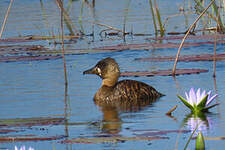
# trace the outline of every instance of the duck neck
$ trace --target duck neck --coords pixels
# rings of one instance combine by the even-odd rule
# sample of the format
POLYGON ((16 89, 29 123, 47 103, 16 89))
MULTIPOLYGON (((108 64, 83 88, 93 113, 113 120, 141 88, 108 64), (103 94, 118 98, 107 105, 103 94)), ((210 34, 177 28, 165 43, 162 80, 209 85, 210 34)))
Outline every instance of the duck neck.
POLYGON ((106 86, 110 87, 114 86, 117 82, 118 81, 118 77, 113 77, 115 78, 109 78, 103 79, 102 84, 102 86, 106 86))

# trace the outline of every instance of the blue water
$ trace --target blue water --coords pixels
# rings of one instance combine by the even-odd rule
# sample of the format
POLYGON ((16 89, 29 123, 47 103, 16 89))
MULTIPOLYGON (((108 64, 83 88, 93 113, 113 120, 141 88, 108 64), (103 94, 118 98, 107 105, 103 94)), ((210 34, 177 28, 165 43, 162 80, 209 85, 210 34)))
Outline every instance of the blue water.
MULTIPOLYGON (((17 129, 22 131, 5 134, 0 134, 0 136, 21 135, 34 135, 43 137, 56 136, 69 136, 62 139, 50 141, 21 142, 1 143, 0 149, 14 149, 14 145, 18 147, 25 145, 28 150, 29 145, 36 150, 47 149, 67 150, 76 149, 175 149, 177 141, 178 145, 178 149, 183 149, 192 132, 183 133, 173 132, 158 136, 168 137, 168 139, 155 140, 149 141, 130 141, 114 143, 104 143, 82 144, 83 143, 63 144, 59 142, 67 139, 82 138, 95 138, 103 135, 108 136, 112 135, 108 133, 104 133, 103 113, 99 107, 94 104, 93 97, 95 93, 101 85, 101 81, 99 77, 92 75, 83 75, 82 72, 96 64, 96 62, 106 57, 114 57, 119 64, 121 71, 136 71, 145 70, 152 71, 162 69, 171 69, 173 66, 173 62, 144 62, 136 61, 133 59, 148 57, 157 55, 161 56, 174 55, 178 49, 171 49, 143 50, 130 50, 118 52, 105 52, 91 53, 80 55, 67 55, 66 58, 68 78, 67 108, 65 104, 65 94, 63 64, 61 59, 43 61, 0 63, 1 72, 0 81, 0 119, 30 118, 43 117, 62 118, 67 114, 68 124, 25 127, 13 127, 9 129, 17 129)), ((125 78, 141 81, 151 85, 166 95, 150 106, 145 107, 141 111, 121 113, 117 114, 120 121, 117 135, 125 137, 134 137, 141 134, 157 130, 161 131, 170 130, 192 130, 198 118, 188 118, 189 122, 184 122, 190 112, 179 100, 176 95, 178 94, 182 95, 192 87, 208 90, 212 90, 213 94, 217 93, 219 95, 216 100, 220 105, 212 109, 210 114, 206 114, 207 121, 202 122, 198 130, 202 131, 204 136, 209 137, 213 137, 224 136, 225 122, 223 106, 225 107, 224 99, 225 67, 224 61, 216 62, 216 76, 215 81, 212 75, 213 62, 179 62, 177 68, 193 68, 208 69, 208 73, 204 73, 189 75, 181 75, 174 78, 170 76, 138 77, 127 77, 125 78), (164 114, 177 104, 179 106, 173 113, 173 119, 164 114)), ((56 32, 59 28, 59 18, 56 4, 51 1, 43 1, 47 15, 47 21, 43 19, 39 1, 37 0, 32 1, 24 0, 23 2, 19 1, 15 1, 9 21, 3 37, 12 37, 16 36, 20 33, 23 35, 37 35, 41 34, 45 35, 52 27, 56 32), (47 22, 52 26, 39 29, 36 26, 43 26, 47 22), (24 17, 24 12, 30 12, 30 16, 24 17)), ((98 20, 118 27, 122 25, 121 21, 127 1, 122 2, 118 1, 119 6, 111 7, 112 2, 108 1, 96 1, 96 14, 98 20)), ((138 2, 131 1, 131 8, 130 17, 131 21, 128 25, 133 25, 135 32, 146 32, 153 33, 153 29, 145 27, 151 24, 151 15, 149 15, 149 7, 145 7, 148 3, 142 1, 138 2), (141 12, 138 10, 145 10, 141 12)), ((82 40, 72 46, 76 48, 80 46, 85 47, 90 46, 91 47, 122 43, 121 39, 104 40, 103 42, 99 42, 98 36, 96 41, 89 46, 84 40, 82 40)), ((205 45, 198 47, 184 48, 181 54, 213 53, 213 45, 205 45)), ((206 140, 206 149, 220 149, 225 146, 223 140, 206 140)), ((163 15, 174 14, 179 10, 170 9, 169 0, 166 4, 160 1, 160 9, 169 7, 163 11, 163 15)), ((0 1, 0 19, 2 19, 8 5, 8 1, 0 1)), ((73 3, 73 11, 78 13, 70 13, 76 16, 74 22, 78 18, 80 4, 79 0, 73 3)), ((224 52, 224 45, 217 45, 218 54, 224 52)), ((191 140, 188 148, 194 149, 195 145, 195 141, 191 140)), ((38 44, 43 44, 48 47, 47 41, 39 41, 38 44)), ((133 41, 128 41, 129 43, 142 41, 136 37, 133 41)), ((86 21, 85 28, 89 33, 90 29, 86 21)), ((91 12, 85 11, 85 15, 91 12)), ((182 2, 176 1, 177 5, 182 2)), ((88 17, 83 19, 88 21, 88 17)), ((169 24, 172 28, 173 24, 169 24)))

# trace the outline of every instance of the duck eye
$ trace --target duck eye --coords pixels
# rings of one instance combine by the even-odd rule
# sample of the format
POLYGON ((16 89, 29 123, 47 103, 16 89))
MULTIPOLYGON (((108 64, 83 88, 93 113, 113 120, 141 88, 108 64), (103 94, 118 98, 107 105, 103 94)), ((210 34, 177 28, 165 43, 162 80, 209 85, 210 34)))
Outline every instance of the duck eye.
POLYGON ((97 67, 96 69, 99 75, 101 76, 101 69, 97 67))

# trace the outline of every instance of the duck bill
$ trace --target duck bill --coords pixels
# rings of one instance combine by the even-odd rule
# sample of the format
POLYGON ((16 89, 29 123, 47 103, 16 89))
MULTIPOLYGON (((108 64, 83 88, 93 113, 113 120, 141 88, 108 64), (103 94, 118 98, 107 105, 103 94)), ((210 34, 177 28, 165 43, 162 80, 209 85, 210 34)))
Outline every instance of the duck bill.
POLYGON ((87 70, 82 73, 84 74, 96 74, 96 70, 94 66, 93 68, 87 70))

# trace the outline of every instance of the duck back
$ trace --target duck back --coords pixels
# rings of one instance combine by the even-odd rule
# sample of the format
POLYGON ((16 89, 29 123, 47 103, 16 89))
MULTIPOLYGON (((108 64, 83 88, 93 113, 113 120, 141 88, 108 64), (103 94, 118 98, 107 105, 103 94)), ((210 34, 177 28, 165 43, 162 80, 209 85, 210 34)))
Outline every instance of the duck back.
POLYGON ((112 87, 104 86, 101 87, 95 95, 94 100, 97 105, 103 105, 107 104, 114 105, 114 104, 119 105, 125 105, 130 106, 128 105, 139 106, 143 106, 148 105, 148 104, 153 102, 158 98, 164 95, 158 92, 152 87, 142 82, 137 81, 133 80, 123 80, 118 82, 112 87))

